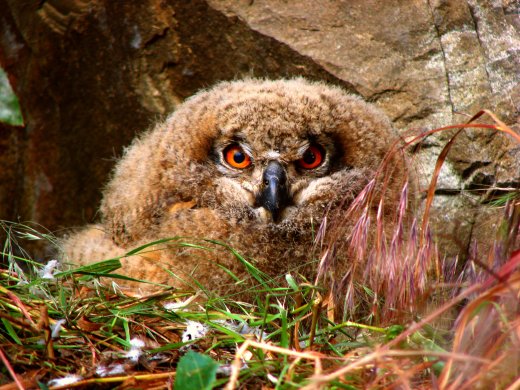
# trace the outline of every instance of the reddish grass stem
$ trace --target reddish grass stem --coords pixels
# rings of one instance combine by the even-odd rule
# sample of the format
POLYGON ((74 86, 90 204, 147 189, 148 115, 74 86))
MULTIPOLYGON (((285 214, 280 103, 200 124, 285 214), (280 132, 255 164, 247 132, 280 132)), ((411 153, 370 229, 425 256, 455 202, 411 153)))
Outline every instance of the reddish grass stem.
POLYGON ((0 346, 0 358, 9 372, 9 373, 15 382, 17 386, 20 390, 25 390, 25 388, 21 382, 19 380, 14 370, 9 361, 4 353, 2 348, 0 346))

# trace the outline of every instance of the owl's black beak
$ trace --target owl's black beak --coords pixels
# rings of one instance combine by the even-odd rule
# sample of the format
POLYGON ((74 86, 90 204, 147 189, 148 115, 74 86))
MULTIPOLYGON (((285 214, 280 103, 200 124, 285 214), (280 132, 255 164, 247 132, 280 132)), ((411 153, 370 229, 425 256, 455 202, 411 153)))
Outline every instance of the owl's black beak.
POLYGON ((284 208, 288 205, 289 199, 287 180, 287 176, 284 167, 277 161, 271 161, 269 163, 264 171, 262 179, 263 181, 260 193, 258 195, 256 200, 257 206, 263 207, 271 213, 274 222, 277 223, 284 208))

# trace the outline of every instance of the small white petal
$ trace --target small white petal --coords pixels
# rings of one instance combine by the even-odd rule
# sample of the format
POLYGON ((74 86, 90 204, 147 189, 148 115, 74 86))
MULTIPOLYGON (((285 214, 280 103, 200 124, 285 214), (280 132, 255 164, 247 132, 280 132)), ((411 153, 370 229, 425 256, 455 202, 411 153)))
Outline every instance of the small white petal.
POLYGON ((131 347, 129 351, 128 350, 124 356, 124 357, 129 359, 133 361, 133 362, 137 362, 142 353, 142 349, 145 345, 144 341, 138 338, 134 338, 130 340, 130 345, 131 347))
POLYGON ((188 320, 186 324, 187 324, 186 330, 183 332, 182 336, 182 340, 183 342, 187 342, 203 337, 207 334, 208 330, 206 326, 201 323, 194 321, 188 320))
POLYGON ((123 365, 121 364, 113 364, 115 365, 104 366, 100 366, 96 369, 96 373, 97 375, 102 377, 116 375, 124 374, 125 373, 125 369, 123 365))
POLYGON ((134 338, 130 340, 130 344, 132 348, 142 349, 145 345, 145 342, 142 340, 138 338, 134 338))
POLYGON ((139 349, 135 348, 131 348, 125 355, 124 357, 134 362, 137 362, 142 353, 143 352, 139 349))
MULTIPOLYGON (((231 374, 232 368, 231 364, 223 364, 225 365, 220 365, 217 369, 217 374, 220 374, 226 376, 230 376, 231 374)), ((244 370, 248 368, 248 365, 244 363, 241 368, 241 370, 244 370)))
POLYGON ((108 368, 104 366, 101 365, 96 368, 96 375, 103 377, 107 375, 108 373, 108 368))
POLYGON ((149 357, 150 362, 151 361, 156 360, 163 360, 169 358, 165 355, 160 353, 157 353, 149 357))
POLYGON ((256 336, 259 339, 266 339, 269 335, 268 333, 264 332, 262 332, 260 326, 250 327, 247 323, 243 322, 242 322, 237 325, 236 326, 234 330, 239 333, 239 334, 244 335, 248 334, 256 336))
POLYGON ((55 269, 58 265, 58 261, 56 260, 50 260, 39 272, 40 277, 43 279, 49 279, 54 280, 55 278, 53 274, 55 269))
POLYGON ((66 321, 65 319, 60 319, 52 326, 51 327, 51 338, 54 339, 58 338, 61 330, 62 326, 66 321))
POLYGON ((168 302, 163 304, 164 309, 170 311, 176 310, 184 306, 184 302, 168 302))
POLYGON ((108 373, 108 375, 116 375, 123 374, 126 372, 124 366, 121 364, 115 364, 110 370, 108 373))
POLYGON ((53 379, 48 382, 48 386, 64 386, 75 383, 83 379, 81 378, 83 377, 76 375, 67 375, 66 377, 53 379))

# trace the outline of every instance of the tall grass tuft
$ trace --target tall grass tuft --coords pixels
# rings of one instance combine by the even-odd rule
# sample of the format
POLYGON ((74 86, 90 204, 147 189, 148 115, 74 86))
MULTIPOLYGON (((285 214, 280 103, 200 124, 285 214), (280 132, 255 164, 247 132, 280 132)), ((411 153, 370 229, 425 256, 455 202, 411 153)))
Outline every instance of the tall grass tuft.
MULTIPOLYGON (((468 123, 435 129, 418 135, 407 135, 402 143, 395 143, 372 179, 354 200, 346 212, 328 215, 318 232, 317 243, 321 249, 318 277, 330 289, 338 313, 343 314, 343 318, 357 318, 361 315, 380 324, 412 319, 432 304, 432 298, 439 304, 453 296, 456 288, 440 290, 441 286, 460 286, 462 281, 457 267, 458 259, 442 258, 434 241, 430 221, 431 208, 440 171, 452 146, 461 132, 468 128, 494 130, 508 134, 520 142, 520 136, 502 122, 491 112, 484 110, 472 117, 468 123), (410 171, 404 155, 407 148, 413 147, 433 133, 456 130, 439 154, 431 179, 424 203, 424 211, 421 216, 414 206, 417 195, 415 173, 410 171), (495 124, 476 124, 472 122, 487 113, 493 120, 495 124), (342 262, 349 265, 338 273, 338 257, 342 257, 342 262), (391 192, 397 193, 397 188, 401 189, 399 199, 391 199, 391 192)), ((476 274, 486 275, 504 263, 513 248, 518 230, 518 218, 510 223, 515 227, 506 240, 494 241, 494 252, 485 259, 478 259, 483 255, 478 250, 466 265, 475 275, 470 280, 466 271, 465 283, 476 279, 476 274)), ((506 210, 505 220, 511 219, 511 205, 506 210)), ((518 203, 518 197, 513 197, 511 204, 518 203)))

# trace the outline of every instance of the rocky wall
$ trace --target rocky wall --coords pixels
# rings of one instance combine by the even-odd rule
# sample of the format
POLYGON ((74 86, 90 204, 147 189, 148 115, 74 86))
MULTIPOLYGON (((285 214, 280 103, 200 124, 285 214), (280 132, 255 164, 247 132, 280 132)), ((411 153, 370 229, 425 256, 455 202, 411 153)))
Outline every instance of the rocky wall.
MULTIPOLYGON (((305 1, 215 0, 149 0, 138 2, 118 2, 106 0, 59 0, 35 1, 0 0, 0 65, 6 70, 21 105, 26 127, 2 131, 0 185, 0 218, 35 221, 55 231, 95 220, 101 190, 115 161, 131 139, 191 94, 218 81, 249 76, 273 78, 303 76, 335 83, 383 108, 403 135, 466 121, 469 115, 487 107, 506 123, 518 129, 520 64, 519 3, 513 0, 391 0, 305 1), (15 192, 16 201, 5 201, 15 192)), ((452 254, 468 247, 472 237, 486 236, 494 227, 501 210, 482 211, 482 203, 501 188, 503 192, 518 192, 520 180, 520 146, 505 135, 485 130, 469 130, 457 140, 442 171, 435 203, 437 218, 452 244, 443 247, 452 254)), ((429 137, 413 154, 413 160, 420 169, 420 195, 424 194, 437 154, 450 136, 447 132, 429 137)))

